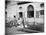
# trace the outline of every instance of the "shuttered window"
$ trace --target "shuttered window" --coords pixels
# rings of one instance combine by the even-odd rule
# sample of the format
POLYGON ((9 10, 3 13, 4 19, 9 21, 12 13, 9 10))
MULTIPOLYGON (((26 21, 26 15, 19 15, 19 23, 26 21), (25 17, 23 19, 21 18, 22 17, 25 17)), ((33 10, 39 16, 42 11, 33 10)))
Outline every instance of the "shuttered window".
POLYGON ((44 10, 40 10, 40 15, 44 15, 44 10))

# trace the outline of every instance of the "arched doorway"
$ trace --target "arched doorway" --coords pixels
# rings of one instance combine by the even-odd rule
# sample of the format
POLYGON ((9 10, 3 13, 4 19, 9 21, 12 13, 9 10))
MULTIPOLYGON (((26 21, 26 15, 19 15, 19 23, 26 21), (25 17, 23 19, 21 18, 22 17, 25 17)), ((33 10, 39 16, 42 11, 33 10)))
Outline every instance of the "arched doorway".
POLYGON ((34 17, 34 7, 31 5, 30 4, 27 8, 27 17, 30 18, 34 17))

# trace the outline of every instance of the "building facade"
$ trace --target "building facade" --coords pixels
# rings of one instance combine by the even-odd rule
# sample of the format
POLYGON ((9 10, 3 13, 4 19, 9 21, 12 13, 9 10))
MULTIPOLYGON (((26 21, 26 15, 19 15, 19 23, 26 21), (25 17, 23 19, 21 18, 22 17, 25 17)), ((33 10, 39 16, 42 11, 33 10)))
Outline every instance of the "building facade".
POLYGON ((13 20, 14 20, 14 16, 16 16, 17 21, 19 17, 20 17, 24 18, 24 22, 29 22, 30 24, 33 22, 40 23, 44 23, 44 7, 40 7, 40 5, 43 3, 39 2, 35 2, 23 4, 19 4, 18 6, 17 2, 15 2, 17 3, 14 2, 10 3, 7 7, 7 11, 6 9, 7 13, 7 19, 8 21, 13 20), (30 23, 30 22, 31 22, 31 23, 30 23))

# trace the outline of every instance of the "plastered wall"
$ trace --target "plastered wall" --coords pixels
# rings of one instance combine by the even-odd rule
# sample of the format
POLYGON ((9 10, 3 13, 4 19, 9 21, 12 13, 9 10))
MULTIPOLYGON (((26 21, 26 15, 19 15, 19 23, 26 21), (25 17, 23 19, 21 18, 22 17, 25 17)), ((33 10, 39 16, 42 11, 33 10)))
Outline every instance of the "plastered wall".
MULTIPOLYGON (((31 3, 20 5, 16 5, 18 4, 14 3, 10 5, 9 5, 7 9, 7 11, 8 15, 7 13, 8 21, 10 17, 10 20, 14 20, 14 15, 16 15, 16 20, 19 16, 19 12, 23 12, 23 14, 27 21, 28 19, 29 22, 32 21, 30 22, 37 21, 38 23, 37 19, 34 20, 34 18, 27 18, 27 8, 29 5, 33 5, 34 9, 34 17, 36 18, 36 11, 38 11, 42 9, 41 7, 40 9, 40 4, 42 3, 31 3), (19 9, 19 7, 22 7, 22 9, 19 9), (24 13, 25 13, 25 14, 24 15, 24 13), (29 21, 29 19, 30 19, 30 20, 29 21)), ((39 23, 40 21, 42 19, 39 19, 39 23)), ((42 20, 42 22, 43 22, 43 21, 42 20)))

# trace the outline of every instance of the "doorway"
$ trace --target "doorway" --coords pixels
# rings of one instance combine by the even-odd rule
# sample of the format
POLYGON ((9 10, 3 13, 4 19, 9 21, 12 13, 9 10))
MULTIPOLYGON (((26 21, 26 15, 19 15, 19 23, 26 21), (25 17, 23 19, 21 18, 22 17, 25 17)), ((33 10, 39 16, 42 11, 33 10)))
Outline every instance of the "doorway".
POLYGON ((23 12, 19 12, 19 17, 22 18, 23 16, 23 12))
POLYGON ((29 5, 27 8, 27 17, 30 18, 34 17, 34 9, 32 5, 29 5))

